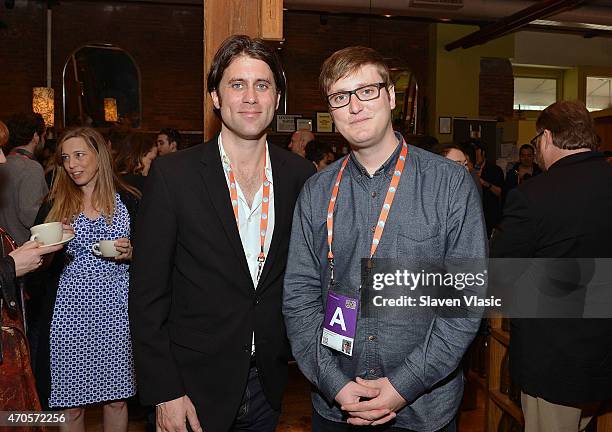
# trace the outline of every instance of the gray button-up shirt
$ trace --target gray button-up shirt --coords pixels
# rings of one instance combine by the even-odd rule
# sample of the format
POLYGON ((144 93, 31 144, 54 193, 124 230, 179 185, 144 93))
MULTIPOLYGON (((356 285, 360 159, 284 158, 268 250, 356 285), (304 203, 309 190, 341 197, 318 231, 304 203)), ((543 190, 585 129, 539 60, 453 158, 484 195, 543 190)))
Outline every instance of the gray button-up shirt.
MULTIPOLYGON (((325 418, 341 422, 344 416, 333 399, 343 387, 357 376, 367 379, 386 377, 409 404, 396 415, 395 426, 420 431, 436 431, 452 420, 460 404, 463 387, 460 361, 480 325, 477 318, 445 318, 426 312, 387 316, 383 312, 358 318, 353 357, 346 356, 321 344, 322 325, 330 278, 326 220, 327 208, 340 166, 340 160, 306 181, 295 210, 284 289, 283 311, 293 354, 301 370, 317 389, 312 395, 313 407, 325 418)), ((375 258, 433 257, 443 261, 450 258, 484 258, 486 254, 486 235, 479 196, 472 179, 463 166, 410 145, 406 164, 375 258)), ((361 258, 368 258, 373 234, 400 150, 399 144, 397 150, 374 175, 370 176, 352 154, 343 175, 335 208, 333 247, 335 258, 335 292, 359 298, 361 279, 361 258)))

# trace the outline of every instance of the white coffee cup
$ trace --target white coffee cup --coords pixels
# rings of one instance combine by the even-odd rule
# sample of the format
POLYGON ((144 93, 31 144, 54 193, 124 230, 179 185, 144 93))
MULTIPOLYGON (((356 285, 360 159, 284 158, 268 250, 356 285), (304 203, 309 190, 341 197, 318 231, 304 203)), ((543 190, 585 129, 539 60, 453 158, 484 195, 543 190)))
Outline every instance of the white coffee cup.
POLYGON ((63 227, 61 222, 50 222, 46 223, 37 225, 30 228, 31 235, 30 240, 35 240, 44 244, 44 245, 48 245, 60 242, 63 236, 63 227))
POLYGON ((92 245, 92 251, 96 256, 103 257, 111 258, 120 255, 120 252, 116 249, 115 244, 115 240, 102 240, 92 245))

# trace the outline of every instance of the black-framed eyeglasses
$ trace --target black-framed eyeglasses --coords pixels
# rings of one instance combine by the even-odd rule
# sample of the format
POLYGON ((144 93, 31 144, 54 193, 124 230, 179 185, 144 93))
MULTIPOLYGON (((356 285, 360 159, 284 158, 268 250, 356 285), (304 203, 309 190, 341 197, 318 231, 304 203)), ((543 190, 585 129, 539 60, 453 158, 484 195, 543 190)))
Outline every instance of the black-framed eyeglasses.
POLYGON ((544 134, 545 130, 543 130, 537 134, 533 139, 531 139, 530 143, 532 146, 532 147, 536 148, 537 146, 538 139, 544 134))
POLYGON ((355 95, 360 101, 367 101, 377 99, 380 95, 380 89, 386 87, 385 83, 380 82, 380 83, 369 84, 350 91, 344 91, 333 93, 327 96, 327 102, 331 108, 340 108, 348 105, 350 102, 351 95, 355 95))

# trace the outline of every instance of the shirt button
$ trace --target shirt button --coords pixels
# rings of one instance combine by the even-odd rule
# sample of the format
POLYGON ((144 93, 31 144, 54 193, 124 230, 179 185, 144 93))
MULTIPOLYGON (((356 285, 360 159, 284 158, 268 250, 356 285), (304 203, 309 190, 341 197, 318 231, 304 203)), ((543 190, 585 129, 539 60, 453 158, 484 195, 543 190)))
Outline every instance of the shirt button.
POLYGON ((250 259, 252 255, 249 253, 247 253, 246 256, 249 260, 250 259))
POLYGON ((370 227, 370 231, 373 232, 375 232, 375 225, 374 225, 370 227))
POLYGON ((376 370, 374 369, 370 369, 369 372, 372 376, 373 375, 376 373, 376 370))
POLYGON ((378 195, 377 194, 376 192, 372 192, 371 194, 372 198, 374 198, 378 195))
POLYGON ((369 337, 368 335, 368 340, 371 341, 372 341, 376 340, 376 336, 372 335, 370 335, 369 337))

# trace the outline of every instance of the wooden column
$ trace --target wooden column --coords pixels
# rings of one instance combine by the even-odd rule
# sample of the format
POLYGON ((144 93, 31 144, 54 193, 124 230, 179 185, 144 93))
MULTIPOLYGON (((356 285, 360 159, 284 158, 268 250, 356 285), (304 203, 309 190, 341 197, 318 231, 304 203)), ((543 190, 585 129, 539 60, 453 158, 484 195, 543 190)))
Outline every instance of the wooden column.
POLYGON ((234 34, 243 34, 264 39, 277 41, 282 39, 283 21, 283 0, 203 0, 204 8, 204 94, 204 135, 206 140, 211 138, 220 130, 220 121, 214 112, 211 98, 207 91, 206 77, 216 50, 226 38, 234 34))

